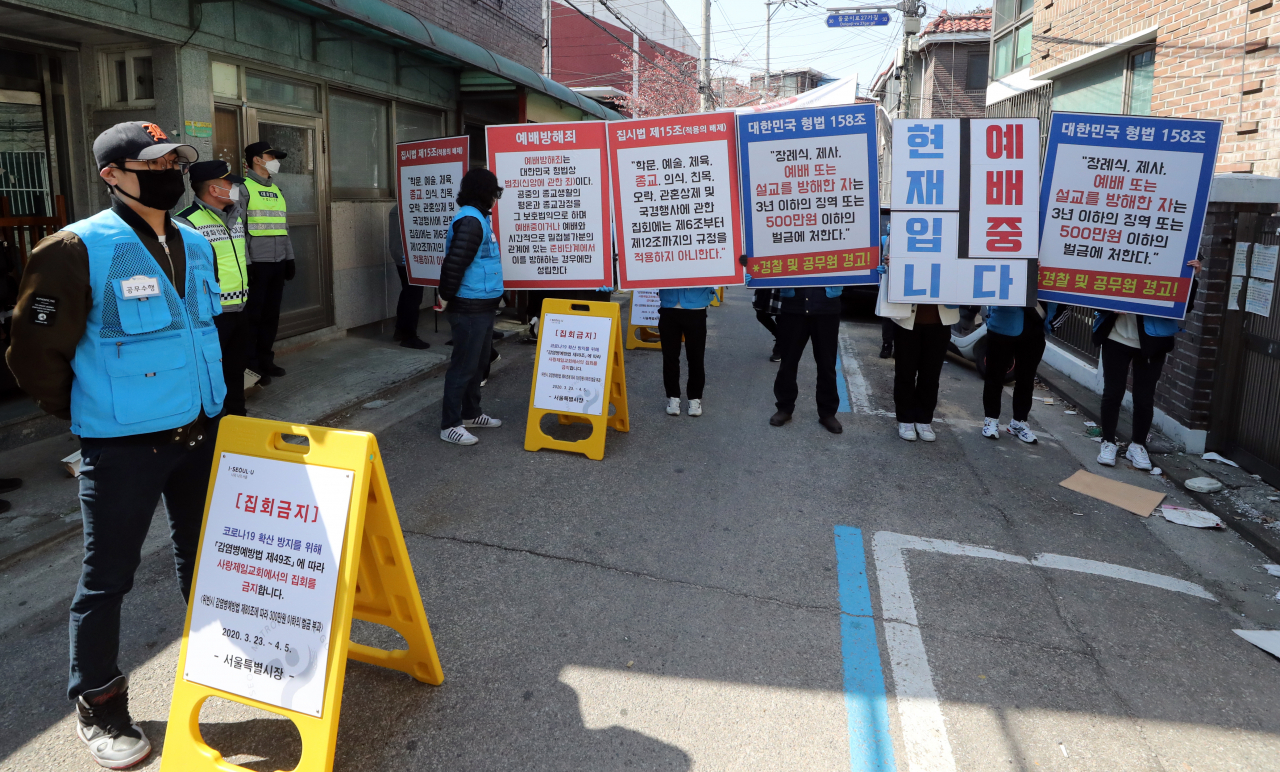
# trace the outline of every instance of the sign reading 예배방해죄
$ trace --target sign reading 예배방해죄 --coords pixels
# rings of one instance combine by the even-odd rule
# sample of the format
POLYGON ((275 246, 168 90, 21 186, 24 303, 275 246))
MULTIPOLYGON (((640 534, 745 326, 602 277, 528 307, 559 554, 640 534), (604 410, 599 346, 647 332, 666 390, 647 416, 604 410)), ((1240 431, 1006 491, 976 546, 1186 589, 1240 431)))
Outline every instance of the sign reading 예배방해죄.
POLYGON ((1054 113, 1050 130, 1040 200, 1041 222, 1039 294, 1044 300, 1177 319, 1184 318, 1194 270, 1186 263, 1196 258, 1221 132, 1220 121, 1117 115, 1054 113))
POLYGON ((744 284, 743 269, 738 260, 742 247, 739 224, 739 199, 734 114, 721 112, 670 116, 608 123, 619 279, 621 289, 647 289, 736 285, 744 284))
POLYGON ((738 115, 738 131, 748 275, 752 287, 785 287, 864 284, 877 284, 880 246, 879 203, 875 106, 870 104, 738 115))
POLYGON ((602 122, 489 126, 486 130, 489 163, 505 193, 493 212, 493 228, 500 244, 504 285, 509 289, 592 289, 613 285, 606 127, 602 122))
POLYGON ((400 143, 396 145, 397 198, 407 275, 410 284, 438 287, 445 248, 446 233, 457 210, 456 199, 458 186, 467 170, 469 141, 465 136, 400 143))

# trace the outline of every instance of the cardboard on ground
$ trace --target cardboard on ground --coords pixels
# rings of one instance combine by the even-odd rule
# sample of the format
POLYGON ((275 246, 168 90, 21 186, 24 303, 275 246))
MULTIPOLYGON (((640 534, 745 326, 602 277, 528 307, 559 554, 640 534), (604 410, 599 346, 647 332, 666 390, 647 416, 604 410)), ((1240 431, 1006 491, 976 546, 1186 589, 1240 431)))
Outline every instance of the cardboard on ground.
POLYGON ((1112 504, 1142 517, 1149 517, 1154 509, 1164 500, 1165 494, 1112 480, 1081 470, 1059 484, 1063 487, 1112 504))

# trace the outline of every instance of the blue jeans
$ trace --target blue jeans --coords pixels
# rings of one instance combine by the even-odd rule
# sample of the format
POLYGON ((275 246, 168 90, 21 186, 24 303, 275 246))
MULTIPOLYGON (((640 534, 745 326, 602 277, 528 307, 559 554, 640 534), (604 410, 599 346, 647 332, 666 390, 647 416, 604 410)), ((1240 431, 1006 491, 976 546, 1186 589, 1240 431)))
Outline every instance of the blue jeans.
POLYGON ((188 599, 194 571, 218 424, 217 418, 208 424, 204 441, 193 448, 183 444, 130 444, 115 440, 81 439, 82 469, 79 494, 82 508, 85 552, 81 577, 70 610, 70 668, 68 697, 74 701, 82 692, 102 687, 121 674, 118 665, 121 609, 124 596, 130 591, 156 505, 162 498, 169 520, 175 566, 180 592, 188 599))
POLYGON ((482 413, 480 405, 481 383, 485 376, 492 346, 494 315, 491 311, 477 314, 447 313, 453 341, 453 347, 450 366, 446 373, 442 409, 441 429, 445 430, 463 424, 464 419, 474 419, 482 413))

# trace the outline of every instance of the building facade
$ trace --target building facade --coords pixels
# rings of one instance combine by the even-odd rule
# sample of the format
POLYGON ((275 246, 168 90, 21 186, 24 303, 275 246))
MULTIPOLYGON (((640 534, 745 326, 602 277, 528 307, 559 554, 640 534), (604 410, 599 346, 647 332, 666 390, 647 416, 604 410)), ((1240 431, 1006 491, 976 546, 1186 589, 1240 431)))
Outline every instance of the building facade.
POLYGON ((990 10, 964 14, 950 14, 944 11, 920 32, 917 49, 904 64, 899 50, 899 61, 878 75, 869 88, 870 95, 879 102, 889 118, 908 117, 982 117, 986 114, 985 103, 992 18, 990 10), (909 101, 902 101, 902 80, 909 72, 910 78, 909 101))

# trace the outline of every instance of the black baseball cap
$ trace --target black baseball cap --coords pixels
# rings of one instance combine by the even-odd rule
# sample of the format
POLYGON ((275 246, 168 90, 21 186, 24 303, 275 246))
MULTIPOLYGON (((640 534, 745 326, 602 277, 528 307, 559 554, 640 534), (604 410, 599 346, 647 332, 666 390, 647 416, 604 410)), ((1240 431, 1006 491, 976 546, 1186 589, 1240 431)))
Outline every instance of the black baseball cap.
POLYGON ((113 162, 122 159, 147 161, 162 157, 170 152, 176 152, 178 156, 190 162, 198 160, 198 151, 189 144, 173 143, 162 129, 155 123, 134 121, 116 124, 99 135, 93 143, 93 150, 99 169, 105 168, 113 162))
POLYGON ((189 179, 193 189, 200 183, 215 179, 224 179, 236 185, 244 182, 243 178, 231 174, 230 165, 224 160, 211 160, 192 164, 189 169, 189 179))
POLYGON ((258 142, 248 145, 244 150, 244 155, 246 162, 251 163, 253 158, 261 156, 266 153, 271 153, 276 159, 283 159, 287 158, 287 153, 273 148, 271 144, 267 142, 258 142))

